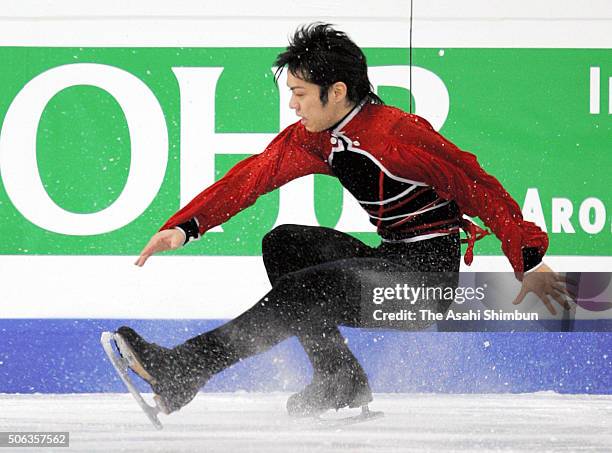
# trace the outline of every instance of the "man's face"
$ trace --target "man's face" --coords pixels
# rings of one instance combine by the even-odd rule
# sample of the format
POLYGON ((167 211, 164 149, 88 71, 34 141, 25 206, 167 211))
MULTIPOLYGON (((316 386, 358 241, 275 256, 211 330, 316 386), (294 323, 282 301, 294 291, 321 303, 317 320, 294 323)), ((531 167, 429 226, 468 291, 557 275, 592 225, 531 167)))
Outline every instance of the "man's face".
POLYGON ((296 115, 301 118, 301 122, 309 132, 319 132, 327 129, 335 124, 344 114, 340 115, 340 109, 338 103, 334 102, 334 99, 330 99, 324 106, 320 99, 320 89, 318 85, 306 81, 294 74, 288 71, 287 84, 292 93, 289 105, 290 108, 295 110, 296 115))

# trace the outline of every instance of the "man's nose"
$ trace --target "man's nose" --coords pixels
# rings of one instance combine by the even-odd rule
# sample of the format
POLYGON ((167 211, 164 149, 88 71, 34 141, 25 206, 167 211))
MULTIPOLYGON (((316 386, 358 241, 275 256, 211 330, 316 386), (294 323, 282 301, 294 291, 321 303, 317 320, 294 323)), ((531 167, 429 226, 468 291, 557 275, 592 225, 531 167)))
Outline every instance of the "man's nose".
POLYGON ((289 108, 297 111, 298 107, 298 104, 292 96, 290 99, 289 104, 289 108))

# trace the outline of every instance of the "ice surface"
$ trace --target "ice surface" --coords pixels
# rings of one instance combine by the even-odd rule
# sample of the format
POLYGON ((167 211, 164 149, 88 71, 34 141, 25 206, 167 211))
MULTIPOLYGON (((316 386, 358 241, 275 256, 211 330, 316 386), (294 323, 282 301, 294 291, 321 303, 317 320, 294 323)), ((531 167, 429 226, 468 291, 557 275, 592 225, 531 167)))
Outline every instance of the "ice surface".
MULTIPOLYGON (((564 395, 546 392, 531 394, 482 394, 478 395, 428 394, 376 394, 370 409, 386 411, 385 418, 341 428, 325 429, 308 419, 294 420, 286 415, 284 406, 288 393, 200 393, 195 400, 176 414, 159 417, 166 428, 157 432, 129 394, 17 395, 0 395, 0 431, 70 431, 70 448, 55 450, 72 452, 127 451, 167 452, 179 451, 234 452, 419 452, 435 451, 456 452, 491 451, 516 452, 612 452, 612 395, 564 395)), ((327 416, 350 415, 351 411, 345 410, 327 416)))

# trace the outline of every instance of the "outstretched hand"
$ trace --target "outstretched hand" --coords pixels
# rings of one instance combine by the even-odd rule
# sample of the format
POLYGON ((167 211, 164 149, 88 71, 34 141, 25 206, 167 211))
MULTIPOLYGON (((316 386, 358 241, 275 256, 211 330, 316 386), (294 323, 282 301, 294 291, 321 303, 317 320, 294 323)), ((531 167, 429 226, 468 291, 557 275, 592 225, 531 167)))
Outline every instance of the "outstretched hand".
POLYGON ((532 272, 523 275, 522 286, 521 290, 513 302, 514 305, 520 304, 529 292, 534 292, 542 301, 552 315, 556 315, 556 310, 550 300, 549 296, 553 298, 557 303, 567 310, 571 309, 567 299, 568 297, 575 301, 577 296, 569 291, 566 286, 567 281, 566 277, 561 276, 555 272, 543 262, 542 265, 532 272))
POLYGON ((134 264, 137 266, 142 267, 148 259, 149 257, 158 252, 176 249, 183 245, 186 235, 177 229, 168 229, 156 233, 142 251, 138 259, 134 264))

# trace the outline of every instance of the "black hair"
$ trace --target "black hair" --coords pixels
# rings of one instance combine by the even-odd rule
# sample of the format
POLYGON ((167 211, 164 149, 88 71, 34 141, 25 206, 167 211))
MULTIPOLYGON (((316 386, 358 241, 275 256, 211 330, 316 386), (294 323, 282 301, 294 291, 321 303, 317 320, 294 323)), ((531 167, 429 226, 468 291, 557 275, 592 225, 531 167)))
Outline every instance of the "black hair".
POLYGON ((275 63, 276 68, 275 83, 285 67, 293 74, 311 83, 319 85, 321 102, 325 105, 328 100, 328 90, 335 82, 344 82, 347 87, 347 97, 350 102, 357 103, 368 97, 369 102, 379 104, 385 103, 373 92, 372 86, 368 78, 366 57, 361 49, 343 32, 335 30, 331 24, 317 22, 299 27, 289 41, 289 45, 286 50, 277 56, 275 63))

